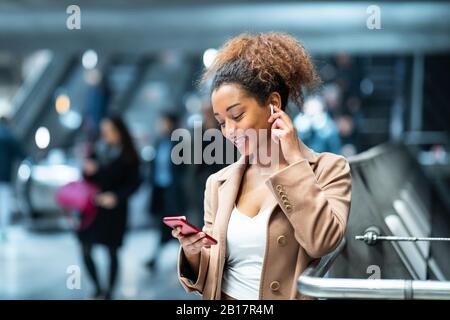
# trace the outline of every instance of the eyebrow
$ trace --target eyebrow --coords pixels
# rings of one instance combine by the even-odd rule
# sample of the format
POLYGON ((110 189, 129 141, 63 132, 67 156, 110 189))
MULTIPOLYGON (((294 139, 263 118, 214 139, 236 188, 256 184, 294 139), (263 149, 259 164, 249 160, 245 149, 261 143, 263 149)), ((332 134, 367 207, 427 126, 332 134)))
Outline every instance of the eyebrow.
MULTIPOLYGON (((233 104, 229 106, 226 108, 226 112, 227 112, 234 107, 238 106, 240 104, 239 102, 234 104, 233 104)), ((215 115, 220 115, 217 113, 217 112, 213 114, 215 115)))

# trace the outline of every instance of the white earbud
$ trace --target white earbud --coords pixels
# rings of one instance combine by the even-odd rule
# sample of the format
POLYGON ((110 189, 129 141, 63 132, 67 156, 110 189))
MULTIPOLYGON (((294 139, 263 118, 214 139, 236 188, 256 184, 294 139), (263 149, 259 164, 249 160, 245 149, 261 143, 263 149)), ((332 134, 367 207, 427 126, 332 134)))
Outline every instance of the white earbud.
MULTIPOLYGON (((278 137, 272 134, 272 139, 273 139, 275 143, 279 143, 279 141, 278 137)), ((271 115, 275 114, 274 113, 274 108, 273 104, 269 104, 271 111, 271 115)))

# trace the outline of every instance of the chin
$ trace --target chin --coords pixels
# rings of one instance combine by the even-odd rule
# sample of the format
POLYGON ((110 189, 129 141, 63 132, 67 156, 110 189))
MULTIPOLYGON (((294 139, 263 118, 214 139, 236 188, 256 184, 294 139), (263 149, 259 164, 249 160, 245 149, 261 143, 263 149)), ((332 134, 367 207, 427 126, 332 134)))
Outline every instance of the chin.
POLYGON ((257 148, 255 148, 247 143, 246 144, 243 150, 239 150, 240 154, 246 156, 251 156, 257 153, 257 148))

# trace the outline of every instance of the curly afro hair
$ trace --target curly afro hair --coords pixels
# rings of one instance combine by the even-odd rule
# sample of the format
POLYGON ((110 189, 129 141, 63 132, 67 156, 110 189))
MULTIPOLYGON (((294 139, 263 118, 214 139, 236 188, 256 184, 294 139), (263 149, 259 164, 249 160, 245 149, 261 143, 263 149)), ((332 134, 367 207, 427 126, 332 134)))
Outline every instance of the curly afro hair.
POLYGON ((203 73, 202 84, 213 76, 211 92, 223 85, 233 83, 238 84, 254 97, 261 104, 265 104, 271 92, 277 92, 281 95, 282 110, 286 108, 289 99, 300 108, 303 104, 304 96, 304 89, 313 90, 321 83, 320 79, 316 72, 309 55, 301 43, 291 36, 286 34, 274 32, 254 34, 244 33, 228 41, 221 49, 210 67, 203 73))

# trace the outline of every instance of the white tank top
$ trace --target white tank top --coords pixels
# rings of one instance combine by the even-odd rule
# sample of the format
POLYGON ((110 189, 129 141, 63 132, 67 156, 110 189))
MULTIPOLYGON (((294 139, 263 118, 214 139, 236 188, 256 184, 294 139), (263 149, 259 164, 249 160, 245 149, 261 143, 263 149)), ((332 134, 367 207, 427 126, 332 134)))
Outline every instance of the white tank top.
POLYGON ((222 286, 222 291, 226 294, 234 298, 241 300, 255 300, 259 299, 259 291, 261 274, 265 251, 268 219, 270 211, 269 208, 262 209, 256 216, 252 218, 242 213, 234 206, 228 225, 226 261, 223 275, 222 286))

